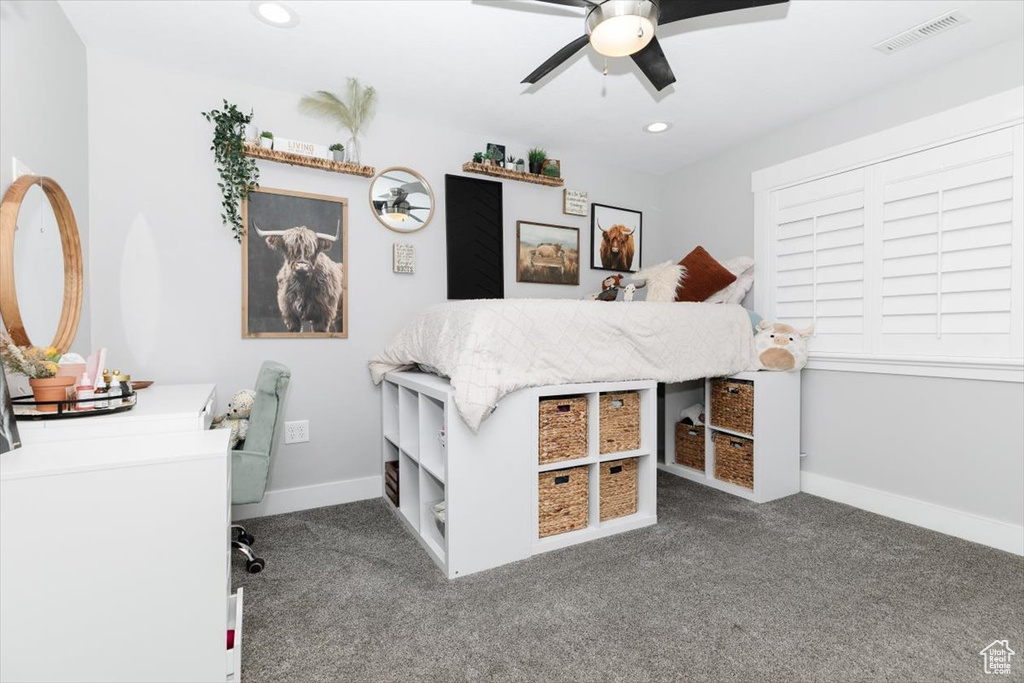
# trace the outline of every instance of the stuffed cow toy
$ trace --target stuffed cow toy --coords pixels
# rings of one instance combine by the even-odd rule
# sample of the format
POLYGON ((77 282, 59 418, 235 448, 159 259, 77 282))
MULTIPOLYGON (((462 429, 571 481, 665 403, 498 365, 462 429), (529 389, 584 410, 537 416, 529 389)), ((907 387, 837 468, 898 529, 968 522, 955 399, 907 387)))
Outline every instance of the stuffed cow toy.
POLYGON ((787 324, 760 321, 757 326, 758 331, 754 337, 755 347, 761 369, 780 371, 799 371, 807 364, 807 340, 813 332, 813 326, 800 331, 787 324))
POLYGON ((230 429, 229 448, 233 449, 241 442, 245 440, 249 423, 249 419, 256 395, 255 390, 242 390, 235 393, 227 407, 227 413, 216 416, 211 424, 211 428, 218 429, 230 429))

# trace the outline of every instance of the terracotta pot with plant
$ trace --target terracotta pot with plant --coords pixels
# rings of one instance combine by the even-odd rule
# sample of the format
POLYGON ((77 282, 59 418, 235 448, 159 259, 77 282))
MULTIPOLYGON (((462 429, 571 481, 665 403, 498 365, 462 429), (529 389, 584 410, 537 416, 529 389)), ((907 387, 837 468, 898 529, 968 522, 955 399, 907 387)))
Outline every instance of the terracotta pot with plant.
POLYGON ((56 403, 67 399, 69 390, 75 384, 75 376, 57 376, 59 369, 58 362, 62 354, 54 347, 43 349, 36 347, 18 347, 6 333, 0 333, 0 355, 4 364, 10 371, 27 376, 36 402, 55 402, 50 405, 37 405, 38 412, 56 412, 58 408, 56 403))

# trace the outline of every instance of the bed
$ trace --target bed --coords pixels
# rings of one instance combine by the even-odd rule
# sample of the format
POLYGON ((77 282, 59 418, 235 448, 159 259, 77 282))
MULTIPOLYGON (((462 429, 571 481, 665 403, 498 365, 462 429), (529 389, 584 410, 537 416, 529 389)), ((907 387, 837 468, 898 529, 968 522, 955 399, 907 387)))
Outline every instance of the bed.
POLYGON ((747 311, 739 305, 694 303, 618 302, 513 299, 447 302, 427 309, 401 330, 387 348, 368 362, 373 382, 379 384, 387 372, 416 367, 450 378, 458 413, 474 433, 503 396, 523 388, 557 384, 637 380, 653 380, 669 383, 725 375, 756 368, 752 329, 747 311))

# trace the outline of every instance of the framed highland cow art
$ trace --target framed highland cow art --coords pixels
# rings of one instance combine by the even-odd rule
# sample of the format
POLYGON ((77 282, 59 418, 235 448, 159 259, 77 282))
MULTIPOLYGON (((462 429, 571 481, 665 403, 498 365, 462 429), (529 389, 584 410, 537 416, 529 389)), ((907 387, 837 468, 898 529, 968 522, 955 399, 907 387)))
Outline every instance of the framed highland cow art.
POLYGON ((570 227, 522 221, 517 221, 516 276, 517 282, 527 282, 547 284, 579 285, 579 229, 570 227))
POLYGON ((591 246, 592 254, 591 269, 608 270, 622 272, 638 272, 641 266, 642 232, 642 212, 595 203, 591 203, 591 229, 592 233, 591 246))
POLYGON ((348 301, 347 286, 348 264, 348 201, 344 198, 260 187, 258 191, 251 192, 243 203, 243 221, 246 227, 242 245, 243 338, 348 338, 348 301))

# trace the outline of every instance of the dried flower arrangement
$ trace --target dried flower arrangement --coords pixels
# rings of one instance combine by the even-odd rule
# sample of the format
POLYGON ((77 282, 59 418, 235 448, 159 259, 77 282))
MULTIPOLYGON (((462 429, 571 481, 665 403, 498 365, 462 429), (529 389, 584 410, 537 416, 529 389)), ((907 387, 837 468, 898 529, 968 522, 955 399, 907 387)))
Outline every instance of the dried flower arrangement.
POLYGON ((33 346, 27 347, 18 347, 6 332, 0 331, 0 357, 2 357, 3 363, 10 371, 27 376, 31 379, 42 379, 55 377, 59 369, 58 362, 62 354, 54 347, 41 348, 33 346))

